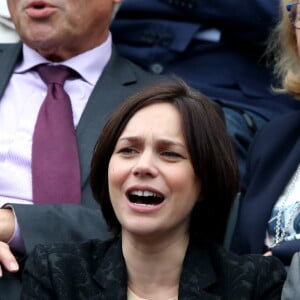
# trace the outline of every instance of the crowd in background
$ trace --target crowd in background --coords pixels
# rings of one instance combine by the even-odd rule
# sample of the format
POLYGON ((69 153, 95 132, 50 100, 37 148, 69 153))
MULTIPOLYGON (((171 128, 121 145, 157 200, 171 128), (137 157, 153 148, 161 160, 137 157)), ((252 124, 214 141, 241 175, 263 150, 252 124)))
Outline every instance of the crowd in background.
POLYGON ((0 4, 0 43, 15 42, 19 40, 18 34, 16 33, 14 25, 12 21, 11 20, 6 1, 1 1, 0 4))
MULTIPOLYGON (((119 8, 119 0, 105 27, 112 34, 104 44, 108 48, 113 44, 112 50, 139 66, 133 72, 142 80, 134 88, 120 92, 118 87, 107 96, 107 104, 113 96, 118 99, 109 109, 105 106, 105 117, 96 124, 93 120, 86 128, 94 132, 88 141, 90 149, 83 159, 86 165, 92 158, 92 147, 107 117, 122 100, 146 85, 175 76, 182 79, 191 87, 207 96, 226 123, 226 128, 233 143, 239 170, 239 188, 232 206, 224 242, 224 217, 228 217, 225 212, 219 216, 217 210, 210 216, 217 219, 208 226, 219 230, 222 243, 233 252, 239 254, 256 254, 278 258, 289 271, 283 294, 285 300, 294 298, 300 291, 296 289, 295 278, 299 278, 300 222, 299 188, 300 184, 299 149, 300 109, 300 22, 297 18, 300 4, 289 0, 222 1, 190 0, 175 1, 151 0, 144 2, 137 0, 124 0, 119 8)), ((32 229, 26 225, 28 214, 16 201, 12 208, 19 219, 12 237, 3 239, 18 253, 30 253, 38 241, 46 242, 48 238, 41 230, 34 239, 30 237, 32 229)), ((20 28, 15 29, 16 20, 12 22, 5 0, 0 5, 0 43, 11 44, 20 40, 20 28)), ((102 219, 87 225, 91 229, 73 234, 80 236, 78 240, 97 237, 98 228, 106 239, 109 235, 102 219)), ((10 52, 15 64, 22 48, 7 45, 3 49, 10 52)), ((32 227, 43 221, 46 211, 39 207, 31 212, 37 215, 32 227)), ((61 212, 70 216, 70 223, 85 212, 74 210, 61 212)), ((15 74, 27 72, 28 65, 17 65, 10 70, 15 74)), ((42 54, 39 63, 51 63, 58 58, 42 54)), ((92 198, 92 191, 84 185, 81 190, 85 198, 92 198)), ((84 106, 74 122, 75 128, 81 119, 85 119, 84 106)), ((107 64, 116 72, 124 62, 116 60, 114 65, 107 64)), ((95 205, 87 204, 88 215, 94 216, 95 205)), ((104 77, 101 88, 108 88, 112 81, 104 77)), ((132 66, 126 66, 119 82, 123 81, 132 66)), ((128 86, 136 80, 129 75, 124 86, 128 86)), ((33 260, 27 274, 35 273, 33 260)), ((25 54, 36 56, 25 45, 25 54)), ((97 119, 95 107, 88 113, 97 119)), ((44 255, 39 252, 31 259, 38 259, 44 255)), ((36 281, 26 278, 28 282, 36 287, 36 281)), ((31 299, 30 292, 25 291, 26 299, 31 299)), ((3 99, 8 99, 7 93, 2 92, 3 99)), ((0 256, 0 261, 4 264, 8 261, 0 256)), ((95 83, 88 93, 92 96, 95 83)), ((103 69, 110 60, 107 56, 103 69)), ((36 295, 42 293, 37 287, 36 295)), ((8 278, 4 276, 0 285, 8 278)), ((69 66, 76 65, 75 59, 69 66)), ((81 126, 82 136, 86 134, 81 126)), ((66 228, 65 237, 70 234, 66 228)), ((280 270, 278 277, 284 277, 280 270)), ((83 171, 88 175, 88 167, 83 171)), ((121 222, 122 228, 128 225, 121 222)))

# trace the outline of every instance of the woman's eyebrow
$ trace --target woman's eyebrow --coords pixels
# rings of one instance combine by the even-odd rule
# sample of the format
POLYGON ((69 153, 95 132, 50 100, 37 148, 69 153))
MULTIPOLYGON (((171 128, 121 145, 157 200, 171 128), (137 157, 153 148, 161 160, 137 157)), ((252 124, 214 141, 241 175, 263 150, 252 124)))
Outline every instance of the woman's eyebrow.
MULTIPOLYGON (((167 138, 160 138, 162 139, 158 139, 158 143, 164 146, 170 146, 175 145, 173 146, 178 146, 186 148, 185 144, 179 141, 175 141, 167 138)), ((135 142, 139 142, 144 138, 137 136, 122 136, 124 137, 120 137, 118 141, 124 141, 135 142)))

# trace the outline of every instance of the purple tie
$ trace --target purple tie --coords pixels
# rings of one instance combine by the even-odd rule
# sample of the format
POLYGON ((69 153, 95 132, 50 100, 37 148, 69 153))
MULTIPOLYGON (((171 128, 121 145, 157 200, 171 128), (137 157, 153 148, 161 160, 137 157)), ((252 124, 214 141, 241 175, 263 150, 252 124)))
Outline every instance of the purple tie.
POLYGON ((33 200, 35 204, 58 203, 80 203, 81 199, 80 174, 80 168, 77 144, 76 135, 73 123, 72 109, 70 99, 63 87, 65 80, 71 74, 71 70, 63 66, 52 66, 44 64, 37 67, 36 68, 41 78, 46 84, 48 88, 47 95, 40 109, 33 136, 32 155, 32 170, 33 200))

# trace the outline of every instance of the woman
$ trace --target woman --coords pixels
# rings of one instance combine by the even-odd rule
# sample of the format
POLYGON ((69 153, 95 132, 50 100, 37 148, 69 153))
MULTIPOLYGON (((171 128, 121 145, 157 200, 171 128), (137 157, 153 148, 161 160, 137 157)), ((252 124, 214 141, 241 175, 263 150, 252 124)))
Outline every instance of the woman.
POLYGON ((278 260, 261 256, 237 256, 227 252, 217 244, 222 241, 229 209, 238 188, 238 175, 233 149, 222 118, 213 104, 181 82, 176 81, 154 86, 138 93, 125 102, 109 119, 96 146, 92 162, 91 183, 94 195, 114 236, 112 240, 103 243, 95 240, 80 244, 62 244, 38 247, 28 260, 24 275, 22 299, 219 299, 280 299, 280 293, 285 276, 284 268, 278 260))
MULTIPOLYGON (((232 250, 238 253, 262 253, 279 257, 288 266, 295 251, 300 251, 300 200, 299 196, 300 178, 300 168, 299 164, 300 142, 299 134, 300 130, 300 112, 296 111, 269 123, 258 135, 253 145, 249 156, 247 176, 243 185, 239 214, 232 242, 232 250)), ((290 93, 299 101, 300 97, 300 3, 286 0, 282 0, 282 17, 270 40, 269 51, 274 54, 275 64, 275 73, 282 78, 282 88, 276 91, 290 93)))

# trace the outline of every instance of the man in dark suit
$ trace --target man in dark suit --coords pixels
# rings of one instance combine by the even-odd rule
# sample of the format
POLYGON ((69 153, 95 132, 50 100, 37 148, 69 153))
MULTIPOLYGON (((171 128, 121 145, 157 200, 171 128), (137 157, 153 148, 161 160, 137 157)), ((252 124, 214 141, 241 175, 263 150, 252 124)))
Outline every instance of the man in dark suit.
POLYGON ((273 94, 270 90, 271 83, 275 83, 270 70, 266 66, 263 56, 265 42, 278 16, 279 10, 279 1, 251 0, 238 1, 234 0, 217 1, 211 0, 150 0, 146 1, 132 0, 125 0, 111 26, 115 44, 121 53, 147 70, 157 73, 174 73, 181 76, 190 84, 221 104, 224 111, 229 132, 232 136, 237 150, 241 174, 243 174, 248 147, 256 130, 278 115, 300 107, 299 103, 286 96, 273 94))
POLYGON ((157 80, 155 76, 144 71, 127 60, 120 57, 112 47, 109 25, 115 8, 122 0, 92 0, 87 4, 85 0, 48 1, 44 2, 8 0, 9 9, 22 43, 0 45, 0 175, 0 255, 1 273, 4 277, 0 279, 0 299, 18 299, 18 278, 21 265, 17 264, 16 257, 21 260, 23 255, 31 251, 36 244, 57 241, 72 240, 76 241, 91 238, 105 239, 109 236, 105 223, 92 196, 88 181, 91 155, 97 138, 107 117, 121 101, 140 88, 157 80), (34 67, 42 63, 55 66, 63 65, 73 69, 78 75, 71 80, 66 80, 65 89, 69 94, 73 111, 73 120, 76 132, 80 164, 81 204, 55 204, 31 205, 35 203, 32 193, 31 170, 31 154, 32 136, 39 109, 44 99, 47 88, 34 67))

